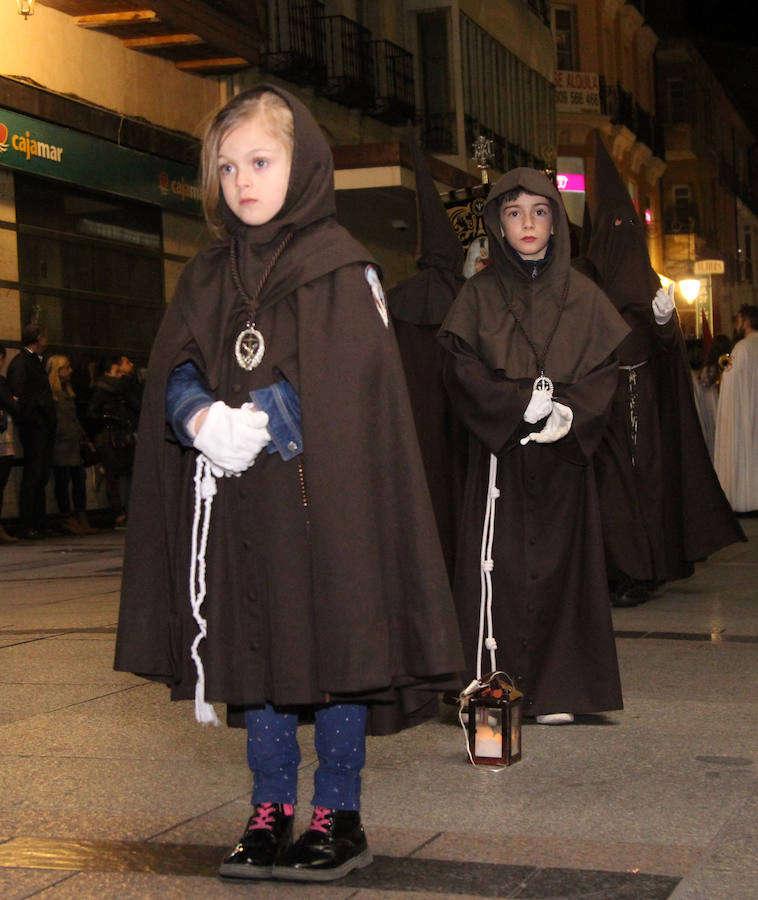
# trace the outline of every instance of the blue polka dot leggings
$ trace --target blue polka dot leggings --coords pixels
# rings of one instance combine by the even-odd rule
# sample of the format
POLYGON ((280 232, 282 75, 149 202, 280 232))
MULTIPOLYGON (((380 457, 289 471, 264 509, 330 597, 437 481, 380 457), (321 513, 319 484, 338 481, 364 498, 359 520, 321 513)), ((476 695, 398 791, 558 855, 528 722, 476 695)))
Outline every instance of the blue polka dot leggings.
MULTIPOLYGON (((333 809, 360 810, 361 770, 365 763, 365 739, 367 706, 358 704, 336 704, 317 708, 315 712, 315 747, 318 758, 318 766, 315 772, 312 805, 333 809)), ((266 802, 296 804, 298 767, 301 757, 297 737, 298 713, 283 713, 268 704, 264 708, 247 710, 245 714, 248 763, 254 777, 252 805, 266 802)))

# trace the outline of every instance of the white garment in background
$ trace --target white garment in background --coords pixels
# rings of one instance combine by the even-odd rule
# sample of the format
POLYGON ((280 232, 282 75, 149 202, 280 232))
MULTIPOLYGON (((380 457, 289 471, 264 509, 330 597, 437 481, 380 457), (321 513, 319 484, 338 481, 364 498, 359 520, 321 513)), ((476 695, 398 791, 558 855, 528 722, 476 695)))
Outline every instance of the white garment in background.
POLYGON ((718 398, 718 386, 709 379, 706 369, 693 373, 693 392, 698 416, 706 445, 712 462, 714 455, 715 427, 718 398))
POLYGON ((731 352, 731 365, 723 372, 717 409, 714 457, 714 466, 726 496, 735 512, 746 512, 758 509, 758 333, 752 333, 737 342, 731 352))

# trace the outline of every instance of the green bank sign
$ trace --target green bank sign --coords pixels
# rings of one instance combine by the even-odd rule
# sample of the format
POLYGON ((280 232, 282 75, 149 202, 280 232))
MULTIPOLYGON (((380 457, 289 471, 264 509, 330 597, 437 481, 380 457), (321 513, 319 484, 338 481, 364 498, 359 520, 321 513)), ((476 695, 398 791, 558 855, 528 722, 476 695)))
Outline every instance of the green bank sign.
POLYGON ((116 145, 110 142, 0 108, 0 165, 149 203, 188 214, 201 215, 202 209, 196 171, 190 167, 116 145))

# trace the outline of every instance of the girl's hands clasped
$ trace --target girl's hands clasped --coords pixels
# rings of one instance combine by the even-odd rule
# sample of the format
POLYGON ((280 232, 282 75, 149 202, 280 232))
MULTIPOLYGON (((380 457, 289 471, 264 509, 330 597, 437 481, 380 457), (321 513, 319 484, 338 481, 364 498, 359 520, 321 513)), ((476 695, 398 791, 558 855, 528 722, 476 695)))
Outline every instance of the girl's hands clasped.
POLYGON ((253 409, 249 404, 237 409, 230 407, 222 401, 217 401, 207 408, 207 413, 195 436, 193 444, 211 463, 214 468, 212 473, 217 476, 238 476, 253 465, 258 455, 271 439, 268 429, 268 416, 264 411, 253 409))

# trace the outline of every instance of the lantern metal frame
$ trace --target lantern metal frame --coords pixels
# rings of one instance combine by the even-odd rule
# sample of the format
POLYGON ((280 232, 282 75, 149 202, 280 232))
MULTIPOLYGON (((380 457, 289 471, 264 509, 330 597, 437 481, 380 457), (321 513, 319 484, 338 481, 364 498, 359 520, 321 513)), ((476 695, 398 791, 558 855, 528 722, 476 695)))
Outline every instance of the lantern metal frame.
POLYGON ((488 686, 468 696, 468 717, 467 728, 469 759, 473 765, 511 766, 522 758, 522 693, 510 686, 492 693, 488 686))

